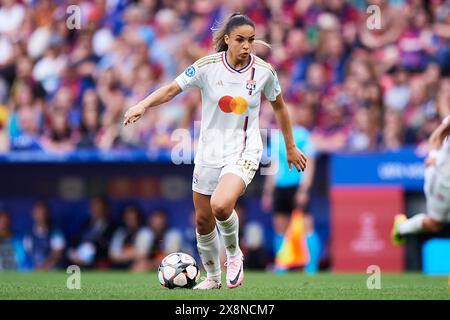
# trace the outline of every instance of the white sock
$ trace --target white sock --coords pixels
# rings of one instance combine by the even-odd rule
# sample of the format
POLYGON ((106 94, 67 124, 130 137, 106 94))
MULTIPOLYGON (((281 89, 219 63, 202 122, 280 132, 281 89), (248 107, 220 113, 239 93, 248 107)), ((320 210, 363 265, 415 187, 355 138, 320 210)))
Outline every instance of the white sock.
POLYGON ((239 222, 238 215, 234 209, 232 213, 227 220, 221 221, 216 219, 217 225, 222 237, 224 244, 226 250, 227 256, 234 256, 239 253, 239 222))
POLYGON ((196 234, 198 251, 204 267, 207 273, 207 277, 215 280, 220 281, 221 277, 221 272, 219 255, 220 241, 218 233, 215 227, 214 230, 209 234, 205 235, 201 235, 197 232, 196 234))
POLYGON ((418 233, 424 230, 423 226, 423 222, 426 216, 426 214, 422 213, 420 213, 406 220, 398 225, 397 230, 400 235, 413 234, 418 233))

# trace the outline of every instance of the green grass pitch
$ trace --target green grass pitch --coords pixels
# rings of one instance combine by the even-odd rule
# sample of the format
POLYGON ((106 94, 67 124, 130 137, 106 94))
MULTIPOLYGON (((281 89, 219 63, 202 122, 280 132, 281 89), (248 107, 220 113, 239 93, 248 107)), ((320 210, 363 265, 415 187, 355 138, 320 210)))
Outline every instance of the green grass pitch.
POLYGON ((308 275, 298 272, 283 274, 277 274, 266 272, 246 271, 244 285, 236 289, 229 289, 224 285, 221 290, 199 291, 184 289, 169 290, 160 286, 158 282, 156 272, 139 274, 124 272, 95 272, 81 271, 81 290, 68 290, 66 284, 69 275, 63 272, 48 272, 16 273, 6 272, 0 273, 0 299, 79 299, 83 300, 104 299, 196 300, 203 299, 237 300, 251 299, 268 300, 301 299, 342 299, 346 300, 357 299, 443 299, 450 300, 448 277, 444 276, 428 276, 420 274, 381 274, 381 289, 367 290, 368 274, 344 274, 322 273, 314 275, 308 275))

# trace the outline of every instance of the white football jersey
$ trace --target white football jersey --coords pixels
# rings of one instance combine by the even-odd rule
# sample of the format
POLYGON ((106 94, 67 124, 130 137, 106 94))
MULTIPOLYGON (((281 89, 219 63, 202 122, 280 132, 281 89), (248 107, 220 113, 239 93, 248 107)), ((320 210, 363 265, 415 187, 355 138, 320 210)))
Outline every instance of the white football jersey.
POLYGON ((259 127, 259 116, 261 97, 261 92, 270 101, 275 101, 281 90, 277 76, 271 65, 254 55, 250 55, 249 64, 238 70, 234 69, 227 63, 226 52, 220 52, 199 59, 182 73, 175 80, 183 91, 193 87, 200 87, 202 99, 202 115, 198 149, 195 159, 195 163, 207 167, 222 167, 238 158, 248 159, 259 165, 262 155, 263 147, 259 127))
POLYGON ((450 187, 450 137, 447 137, 444 141, 440 149, 439 149, 436 161, 436 168, 437 174, 441 177, 442 181, 442 182, 446 187, 450 187))

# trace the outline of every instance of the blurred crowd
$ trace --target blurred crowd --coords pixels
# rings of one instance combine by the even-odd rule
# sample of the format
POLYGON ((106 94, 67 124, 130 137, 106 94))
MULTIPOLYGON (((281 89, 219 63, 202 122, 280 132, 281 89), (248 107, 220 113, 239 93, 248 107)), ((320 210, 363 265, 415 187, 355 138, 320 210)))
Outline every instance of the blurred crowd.
MULTIPOLYGON (((66 268, 70 265, 76 265, 83 268, 101 270, 113 269, 130 270, 136 272, 143 272, 157 269, 162 259, 167 255, 174 252, 183 252, 192 255, 197 261, 201 261, 197 253, 194 221, 194 212, 190 213, 192 222, 181 229, 171 226, 167 212, 160 207, 148 213, 144 212, 138 203, 129 202, 120 210, 119 215, 112 214, 119 208, 113 208, 108 198, 101 196, 96 196, 89 199, 88 214, 84 215, 83 222, 74 232, 68 232, 67 226, 55 222, 54 217, 63 214, 52 210, 50 204, 44 200, 37 200, 29 212, 23 212, 31 222, 30 227, 14 231, 13 222, 17 217, 5 207, 0 206, 0 272, 6 270, 31 271, 35 270, 42 271, 66 268)), ((255 269, 264 269, 269 262, 269 254, 264 247, 264 232, 261 224, 254 221, 247 221, 245 207, 239 202, 236 209, 240 219, 241 248, 246 255, 246 266, 255 269)), ((222 245, 222 261, 226 262, 225 249, 222 245)))
MULTIPOLYGON (((408 144, 422 146, 443 115, 450 114, 450 2, 443 0, 226 0, 91 0, 0 0, 0 153, 12 150, 44 150, 48 152, 68 152, 78 149, 97 149, 102 150, 138 148, 153 151, 170 149, 174 142, 170 135, 176 127, 193 131, 195 121, 199 120, 200 96, 198 91, 181 94, 166 106, 147 112, 143 120, 125 129, 121 122, 124 111, 163 84, 172 80, 196 59, 211 53, 212 27, 235 11, 246 13, 255 23, 257 37, 271 43, 272 49, 255 45, 255 53, 272 64, 277 71, 285 98, 293 116, 301 118, 319 152, 382 150, 394 150, 408 144), (378 5, 381 15, 381 29, 369 30, 367 21, 373 16, 365 11, 369 5, 378 5), (79 10, 67 9, 74 4, 79 10), (77 29, 77 12, 80 24, 77 29)), ((276 126, 270 104, 264 100, 261 111, 261 129, 276 126)))

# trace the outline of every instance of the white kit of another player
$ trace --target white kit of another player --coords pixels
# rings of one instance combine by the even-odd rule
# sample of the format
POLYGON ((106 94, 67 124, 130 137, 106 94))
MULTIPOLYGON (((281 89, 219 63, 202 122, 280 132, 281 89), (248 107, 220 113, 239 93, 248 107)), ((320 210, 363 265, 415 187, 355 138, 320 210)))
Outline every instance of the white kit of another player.
POLYGON ((408 219, 404 214, 400 214, 395 217, 394 225, 392 233, 392 239, 394 244, 399 245, 403 244, 405 240, 405 236, 409 234, 415 234, 423 232, 436 232, 442 229, 447 222, 450 222, 450 119, 450 115, 445 118, 437 129, 432 134, 429 139, 430 151, 426 160, 424 191, 426 197, 427 213, 419 213, 408 219))

